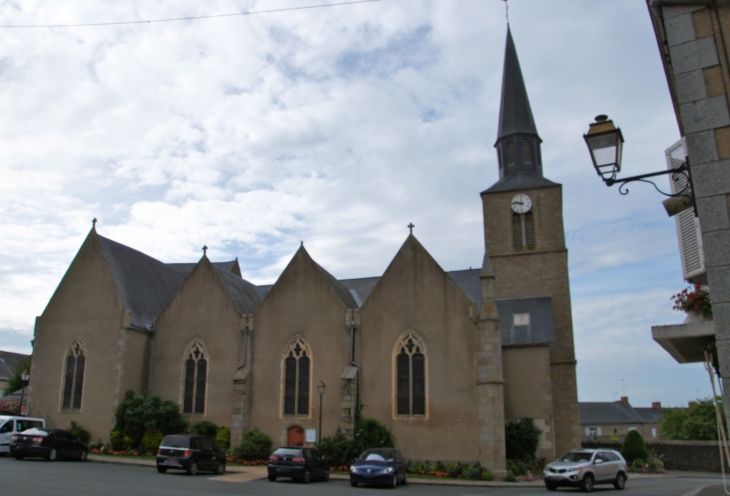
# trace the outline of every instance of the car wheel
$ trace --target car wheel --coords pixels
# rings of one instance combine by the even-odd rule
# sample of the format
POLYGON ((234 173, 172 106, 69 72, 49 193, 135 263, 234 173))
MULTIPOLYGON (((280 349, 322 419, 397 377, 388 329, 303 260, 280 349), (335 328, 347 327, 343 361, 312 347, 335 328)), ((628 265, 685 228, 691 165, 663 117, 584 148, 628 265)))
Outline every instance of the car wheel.
POLYGON ((87 460, 87 452, 86 450, 82 450, 79 455, 79 461, 83 461, 82 462, 87 460))
POLYGON ((268 478, 269 481, 271 482, 275 482, 277 477, 273 475, 269 475, 268 478))
POLYGON ((47 456, 46 459, 49 461, 56 461, 58 457, 58 455, 56 449, 51 449, 51 450, 47 456))
POLYGON ((159 473, 163 474, 167 472, 167 467, 159 466, 158 464, 157 469, 158 473, 159 473))
POLYGON ((189 475, 193 476, 197 474, 198 470, 198 463, 196 460, 192 460, 189 467, 187 470, 188 475, 189 475))
POLYGON ((305 469, 303 477, 301 479, 302 482, 305 483, 305 484, 310 482, 311 480, 311 472, 308 470, 310 469, 305 469))
POLYGON ((215 473, 219 475, 223 475, 225 473, 226 469, 226 463, 223 461, 219 461, 217 465, 215 473))
POLYGON ((586 492, 591 492, 593 491, 594 483, 594 479, 592 475, 591 474, 587 474, 583 479, 581 483, 581 491, 586 492))
POLYGON ((546 482, 546 488, 550 491, 554 491, 557 489, 557 485, 553 483, 546 482))
POLYGON ((353 481, 350 482, 350 483, 352 487, 357 487, 358 485, 358 483, 353 481))
POLYGON ((331 470, 327 469, 323 478, 323 479, 325 482, 329 481, 330 475, 330 471, 331 470))
POLYGON ((394 473, 392 483, 390 487, 392 488, 396 488, 398 482, 397 473, 394 473))
POLYGON ((614 482, 614 486, 616 490, 622 490, 625 488, 626 482, 626 477, 624 473, 620 472, 621 473, 618 473, 614 482))
POLYGON ((15 459, 18 460, 23 460, 24 456, 22 455, 15 455, 15 459))

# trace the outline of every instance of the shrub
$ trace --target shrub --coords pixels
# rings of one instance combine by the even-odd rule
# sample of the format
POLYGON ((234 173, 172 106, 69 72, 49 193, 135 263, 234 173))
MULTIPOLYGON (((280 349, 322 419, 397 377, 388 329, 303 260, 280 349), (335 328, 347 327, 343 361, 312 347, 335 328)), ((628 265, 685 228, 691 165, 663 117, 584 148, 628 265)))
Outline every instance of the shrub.
POLYGON ((273 443, 270 437, 258 428, 253 428, 245 433, 240 443, 234 449, 234 456, 239 459, 246 460, 259 460, 268 459, 272 451, 272 447, 273 443))
POLYGON ((164 437, 163 433, 157 429, 152 429, 145 432, 141 443, 144 447, 146 453, 150 454, 156 452, 158 448, 161 444, 164 437))
POLYGON ((229 428, 224 426, 219 429, 216 435, 215 440, 216 444, 219 448, 225 452, 230 449, 231 436, 229 428))
POLYGON ((630 430, 628 433, 622 445, 621 452, 626 461, 630 463, 636 460, 647 460, 649 457, 649 453, 644 440, 640 433, 636 430, 630 430))
POLYGON ((492 473, 488 470, 484 469, 482 471, 482 480, 488 481, 492 481, 494 477, 492 473))
POLYGON ((507 423, 505 427, 506 457, 508 459, 521 461, 527 463, 532 462, 540 440, 541 433, 540 429, 536 427, 532 418, 524 417, 507 423))
POLYGON ((465 477, 468 479, 475 480, 480 480, 482 476, 482 469, 479 467, 475 466, 471 466, 469 467, 468 467, 465 473, 465 477))
POLYGON ((190 434, 203 436, 215 439, 220 428, 219 426, 209 421, 202 421, 192 425, 188 430, 190 434))
POLYGON ((363 418, 358 415, 355 422, 355 439, 354 441, 356 454, 358 455, 368 448, 387 447, 394 447, 394 438, 392 434, 386 426, 374 419, 363 418))
POLYGON ((127 446, 124 439, 124 434, 116 429, 111 432, 110 437, 111 450, 116 451, 121 451, 126 450, 127 446))
POLYGON ((330 466, 339 467, 349 465, 355 457, 354 453, 355 449, 353 441, 348 438, 339 426, 334 435, 322 438, 317 447, 322 454, 327 457, 327 460, 330 466))
POLYGON ((178 405, 168 400, 163 401, 159 396, 144 397, 136 394, 132 391, 127 391, 124 401, 120 404, 115 413, 116 421, 114 429, 131 439, 125 448, 140 446, 144 433, 152 429, 160 430, 164 435, 184 433, 187 424, 180 413, 178 405))
POLYGON ((88 444, 91 436, 89 432, 82 426, 78 424, 74 421, 71 421, 67 430, 68 431, 75 436, 78 440, 84 444, 88 444))
POLYGON ((455 478, 462 474, 462 468, 460 464, 458 463, 451 463, 449 464, 448 464, 444 467, 444 471, 448 473, 450 478, 451 477, 455 478))

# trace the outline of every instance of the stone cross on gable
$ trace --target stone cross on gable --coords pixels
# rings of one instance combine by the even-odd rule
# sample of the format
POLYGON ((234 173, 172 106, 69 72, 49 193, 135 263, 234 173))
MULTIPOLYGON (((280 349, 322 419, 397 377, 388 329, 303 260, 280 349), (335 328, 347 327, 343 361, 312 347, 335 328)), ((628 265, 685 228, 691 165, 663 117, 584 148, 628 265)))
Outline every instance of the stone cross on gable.
POLYGON ((202 248, 204 252, 204 256, 208 255, 207 254, 207 250, 208 248, 205 244, 202 248))
POLYGON ((412 223, 408 223, 410 224, 406 227, 408 227, 410 231, 411 236, 413 232, 413 228, 416 226, 412 223))

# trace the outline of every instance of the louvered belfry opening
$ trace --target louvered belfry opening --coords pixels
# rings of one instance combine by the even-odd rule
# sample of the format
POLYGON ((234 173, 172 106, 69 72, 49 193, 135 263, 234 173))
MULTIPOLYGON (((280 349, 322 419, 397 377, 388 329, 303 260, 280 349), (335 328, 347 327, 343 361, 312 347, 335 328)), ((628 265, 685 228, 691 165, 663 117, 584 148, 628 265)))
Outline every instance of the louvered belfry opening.
POLYGON ((311 360, 305 344, 302 340, 298 338, 288 347, 288 351, 284 360, 284 392, 283 411, 284 415, 292 415, 305 416, 309 415, 310 391, 310 380, 311 360))
POLYGON ((512 140, 508 140, 506 144, 506 161, 508 166, 513 165, 515 162, 515 150, 514 141, 512 140))
POLYGON ((534 250, 536 247, 536 240, 533 214, 531 211, 524 214, 512 213, 513 246, 516 251, 534 250))
POLYGON ((207 380, 207 355, 204 347, 200 341, 196 340, 188 349, 184 368, 185 372, 184 385, 183 412, 186 413, 205 414, 205 409, 206 388, 207 380))
POLYGON ((424 416, 426 412, 426 389, 425 385, 426 375, 425 355, 423 351, 423 346, 417 337, 410 333, 399 342, 399 350, 396 358, 397 416, 424 416))
POLYGON ((81 409, 85 366, 85 350, 83 344, 77 340, 70 348, 67 353, 65 367, 64 382, 62 398, 62 409, 73 409, 77 410, 81 409))
POLYGON ((522 145, 523 149, 523 159, 526 164, 530 164, 533 162, 532 155, 532 151, 530 141, 527 139, 523 139, 522 145))

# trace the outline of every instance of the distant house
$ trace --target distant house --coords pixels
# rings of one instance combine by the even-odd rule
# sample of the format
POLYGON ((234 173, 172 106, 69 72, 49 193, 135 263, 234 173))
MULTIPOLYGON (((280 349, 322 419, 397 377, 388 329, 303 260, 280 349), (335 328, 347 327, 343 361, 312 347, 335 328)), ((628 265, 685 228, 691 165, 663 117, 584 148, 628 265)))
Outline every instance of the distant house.
POLYGON ((4 351, 0 351, 0 397, 4 397, 4 390, 10 379, 14 374, 17 367, 20 362, 29 357, 28 355, 4 351))
POLYGON ((660 439, 659 426, 662 415, 660 402, 654 402, 651 407, 636 408, 630 405, 627 397, 623 397, 617 402, 583 402, 579 403, 582 440, 613 438, 623 439, 630 430, 638 430, 645 439, 660 439))

